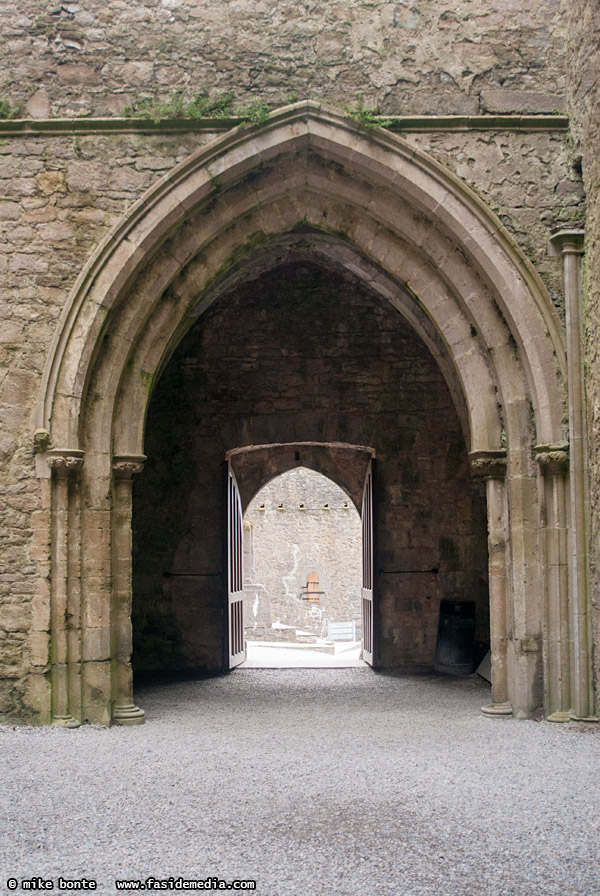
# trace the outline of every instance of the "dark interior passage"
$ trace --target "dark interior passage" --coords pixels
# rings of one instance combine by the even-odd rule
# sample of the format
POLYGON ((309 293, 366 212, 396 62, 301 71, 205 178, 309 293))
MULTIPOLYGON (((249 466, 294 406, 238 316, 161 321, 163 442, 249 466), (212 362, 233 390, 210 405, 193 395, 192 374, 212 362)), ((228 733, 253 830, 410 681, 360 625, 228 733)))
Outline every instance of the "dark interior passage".
POLYGON ((223 661, 223 463, 226 451, 242 446, 301 441, 338 442, 373 446, 377 455, 375 497, 378 663, 385 666, 432 667, 441 598, 477 601, 477 638, 484 644, 489 636, 485 499, 482 485, 470 478, 464 436, 446 384, 427 348, 391 304, 349 275, 305 260, 285 262, 223 294, 199 319, 176 350, 154 392, 148 415, 145 450, 149 460, 134 486, 134 574, 133 593, 134 667, 136 671, 219 670, 223 661))

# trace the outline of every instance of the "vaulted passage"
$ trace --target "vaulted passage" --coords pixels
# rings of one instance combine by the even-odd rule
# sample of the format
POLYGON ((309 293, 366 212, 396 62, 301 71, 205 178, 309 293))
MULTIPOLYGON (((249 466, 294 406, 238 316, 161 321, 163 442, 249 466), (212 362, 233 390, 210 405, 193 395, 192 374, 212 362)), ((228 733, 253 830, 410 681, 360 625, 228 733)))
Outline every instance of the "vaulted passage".
MULTIPOLYGON (((287 258, 223 293, 186 335, 163 372, 150 404, 146 428, 145 452, 149 460, 133 486, 133 597, 134 671, 215 670, 223 668, 223 462, 227 452, 245 446, 315 442, 373 446, 376 456, 375 502, 376 665, 432 668, 440 598, 469 599, 477 601, 477 638, 484 645, 489 639, 485 497, 482 484, 471 479, 463 431, 445 380, 426 346, 390 303, 348 273, 305 257, 287 258)), ((250 470, 239 457, 237 475, 245 507, 260 486, 260 469, 266 483, 278 471, 276 451, 265 451, 263 465, 250 470)), ((286 466, 307 464, 301 448, 284 461, 286 466)), ((343 463, 322 471, 342 485, 343 463)))

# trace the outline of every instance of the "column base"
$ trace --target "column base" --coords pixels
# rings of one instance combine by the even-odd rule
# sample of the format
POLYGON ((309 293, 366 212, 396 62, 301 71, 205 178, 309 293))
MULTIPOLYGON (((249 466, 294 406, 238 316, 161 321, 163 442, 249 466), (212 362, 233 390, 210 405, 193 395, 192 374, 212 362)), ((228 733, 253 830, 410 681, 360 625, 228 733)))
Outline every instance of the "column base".
POLYGON ((547 721, 561 723, 568 722, 571 720, 571 716, 570 711, 556 711, 547 717, 547 721))
POLYGON ((598 724, 600 720, 598 717, 594 716, 582 717, 578 717, 574 715, 569 715, 569 721, 577 723, 598 724))
POLYGON ((65 728, 72 729, 80 727, 80 722, 69 715, 63 716, 56 716, 52 718, 52 725, 57 727, 61 727, 65 728))
POLYGON ((492 703, 485 706, 481 707, 481 713, 487 716, 494 717, 505 717, 512 716, 513 712, 511 704, 507 702, 503 703, 492 703))
POLYGON ((112 724, 119 725, 139 725, 145 723, 145 714, 143 710, 132 703, 125 705, 115 705, 112 717, 112 724))

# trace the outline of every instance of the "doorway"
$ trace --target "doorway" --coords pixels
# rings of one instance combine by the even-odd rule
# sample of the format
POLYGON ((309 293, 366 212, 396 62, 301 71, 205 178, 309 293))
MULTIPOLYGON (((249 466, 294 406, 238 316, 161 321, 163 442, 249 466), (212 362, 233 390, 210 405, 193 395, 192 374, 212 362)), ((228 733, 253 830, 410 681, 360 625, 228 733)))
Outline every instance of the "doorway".
POLYGON ((247 657, 242 668, 335 667, 361 665, 362 621, 361 617, 362 541, 361 520, 356 508, 346 492, 322 474, 304 467, 297 467, 276 477, 260 489, 247 507, 243 520, 244 560, 243 611, 247 657))

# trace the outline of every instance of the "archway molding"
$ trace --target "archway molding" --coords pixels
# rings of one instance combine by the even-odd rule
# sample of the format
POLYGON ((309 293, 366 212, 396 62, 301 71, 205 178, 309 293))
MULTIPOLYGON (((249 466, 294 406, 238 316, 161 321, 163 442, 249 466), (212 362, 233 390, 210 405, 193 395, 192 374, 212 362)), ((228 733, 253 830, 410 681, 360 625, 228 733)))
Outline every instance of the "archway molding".
POLYGON ((227 452, 226 458, 231 464, 237 478, 242 505, 244 511, 260 490, 272 480, 293 469, 301 467, 312 470, 327 478, 343 490, 360 514, 366 474, 369 464, 377 456, 373 447, 338 442, 334 443, 307 441, 302 442, 255 445, 233 449, 227 452))
POLYGON ((565 352, 562 326, 538 275, 485 203, 440 164, 388 131, 367 132, 352 120, 307 101, 279 111, 260 129, 236 129, 209 144, 176 168, 135 204, 98 248, 74 285, 51 348, 41 389, 36 422, 40 477, 51 479, 51 579, 49 616, 54 648, 51 681, 52 718, 63 725, 84 718, 100 723, 141 721, 143 716, 131 700, 131 478, 143 462, 144 421, 153 386, 178 343, 197 317, 238 278, 252 276, 286 258, 312 257, 343 269, 389 299, 429 346, 450 386, 473 459, 473 470, 488 479, 488 513, 491 543, 494 703, 497 711, 530 716, 544 703, 550 713, 570 698, 549 691, 551 639, 545 612, 549 586, 563 593, 567 584, 551 584, 538 574, 537 555, 545 543, 539 516, 538 472, 533 455, 565 448, 565 352))

